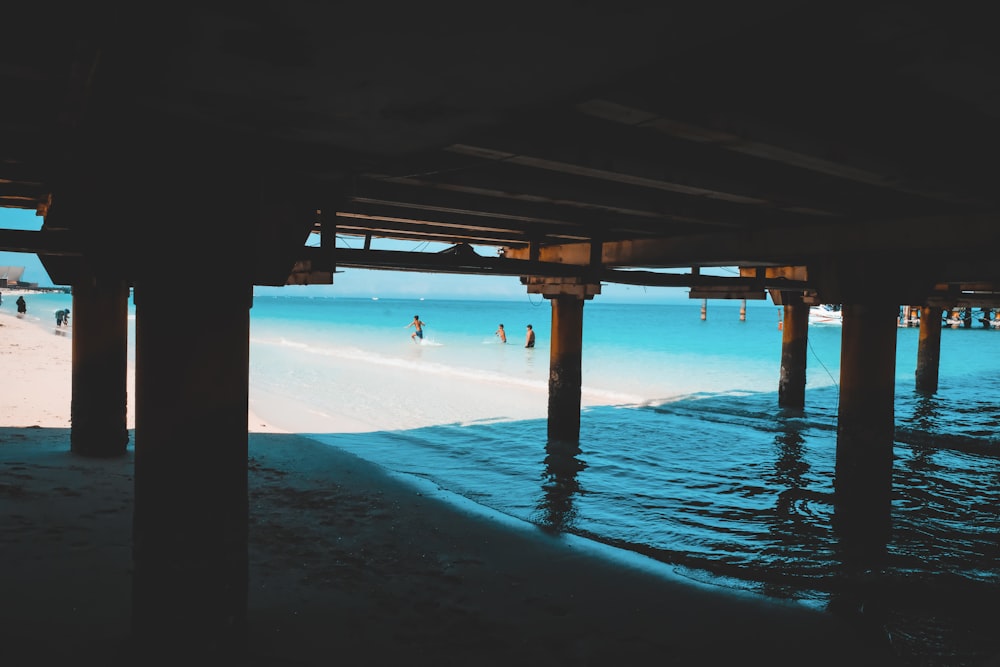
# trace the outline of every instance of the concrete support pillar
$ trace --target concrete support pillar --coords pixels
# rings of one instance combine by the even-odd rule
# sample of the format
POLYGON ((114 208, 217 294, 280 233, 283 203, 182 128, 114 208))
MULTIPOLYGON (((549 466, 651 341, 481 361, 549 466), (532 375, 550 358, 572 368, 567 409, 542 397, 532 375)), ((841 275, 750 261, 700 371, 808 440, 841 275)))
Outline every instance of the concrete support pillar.
POLYGON ((117 456, 126 453, 129 437, 127 426, 127 402, 128 286, 123 280, 88 277, 73 284, 72 388, 70 445, 73 452, 81 455, 99 457, 117 456))
POLYGON ((889 539, 894 429, 894 394, 898 304, 844 305, 842 332, 840 390, 835 478, 835 510, 834 525, 847 547, 864 550, 883 548, 889 539))
POLYGON ((136 381, 135 502, 133 528, 133 646, 137 663, 166 654, 212 662, 245 663, 248 565, 248 455, 249 319, 252 291, 249 281, 213 275, 211 298, 179 300, 174 274, 156 272, 136 285, 136 381))
POLYGON ((924 306, 921 311, 918 349, 915 376, 915 390, 928 395, 937 392, 939 375, 942 309, 934 307, 924 306))
POLYGON ((809 306, 802 303, 801 297, 783 296, 784 312, 782 327, 782 340, 781 361, 778 396, 779 407, 803 408, 805 395, 808 336, 808 324, 809 306))
POLYGON ((548 411, 548 437, 550 441, 575 442, 579 441, 582 374, 582 348, 583 300, 574 295, 561 295, 550 298, 552 309, 548 411))

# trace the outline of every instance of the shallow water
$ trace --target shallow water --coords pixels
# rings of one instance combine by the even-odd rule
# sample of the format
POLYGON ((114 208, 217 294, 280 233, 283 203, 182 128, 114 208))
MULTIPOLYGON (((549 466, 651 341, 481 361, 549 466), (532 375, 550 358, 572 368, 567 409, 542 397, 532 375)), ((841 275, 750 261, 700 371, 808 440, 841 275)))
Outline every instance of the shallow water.
POLYGON ((790 599, 852 615, 890 639, 902 660, 924 665, 969 665, 1000 649, 988 627, 999 618, 992 612, 969 614, 969 601, 987 600, 999 592, 1000 505, 1000 331, 951 329, 943 330, 940 390, 931 398, 913 391, 918 329, 899 328, 897 352, 896 424, 892 539, 884 569, 857 574, 845 566, 831 524, 838 391, 840 327, 810 328, 806 410, 785 412, 776 406, 781 338, 776 307, 749 307, 746 322, 738 319, 738 303, 712 309, 702 322, 698 304, 657 306, 587 303, 584 312, 584 407, 579 448, 562 452, 546 444, 548 310, 533 303, 454 302, 322 303, 308 306, 327 313, 306 332, 279 323, 283 307, 290 316, 297 305, 257 300, 253 349, 261 354, 252 376, 255 387, 270 383, 270 368, 300 367, 300 392, 286 384, 302 403, 361 419, 367 426, 349 434, 330 432, 319 419, 310 423, 319 438, 399 472, 424 478, 461 497, 549 529, 570 532, 648 556, 691 578, 790 599), (403 328, 415 312, 427 323, 430 346, 412 347, 403 328), (513 333, 530 320, 538 334, 538 348, 524 351, 513 333), (349 347, 355 363, 326 364, 318 357, 344 355, 349 347), (511 343, 499 345, 490 335, 503 320, 511 343), (324 377, 341 388, 315 386, 324 377), (272 324, 283 331, 277 344, 272 324))

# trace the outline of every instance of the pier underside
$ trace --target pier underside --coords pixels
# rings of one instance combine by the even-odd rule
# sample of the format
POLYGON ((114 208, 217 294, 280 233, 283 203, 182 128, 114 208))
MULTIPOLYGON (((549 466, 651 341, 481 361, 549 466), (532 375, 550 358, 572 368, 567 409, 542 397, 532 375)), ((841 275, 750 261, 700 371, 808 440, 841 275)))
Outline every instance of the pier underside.
MULTIPOLYGON (((250 297, 254 285, 335 284, 336 270, 362 268, 510 276, 553 305, 548 436, 561 442, 578 438, 584 304, 607 282, 691 287, 693 295, 751 299, 770 294, 786 304, 779 398, 785 407, 804 407, 804 312, 811 303, 843 303, 845 315, 837 467, 838 525, 868 554, 885 538, 891 467, 895 316, 899 305, 1000 307, 1000 192, 998 182, 1000 52, 989 20, 941 7, 842 3, 828 11, 797 3, 508 3, 486 21, 459 2, 427 7, 289 2, 237 6, 214 2, 129 8, 100 2, 78 7, 18 2, 0 11, 8 30, 0 55, 0 206, 36 211, 39 231, 0 230, 0 250, 38 253, 54 283, 74 287, 73 451, 96 456, 118 456, 124 447, 126 293, 132 287, 137 312, 133 631, 150 646, 168 644, 209 657, 234 657, 245 639, 247 490, 247 386, 250 297), (172 338, 185 335, 171 291, 192 274, 223 296, 184 359, 172 351, 172 338), (379 249, 380 239, 446 242, 448 252, 402 252, 379 249), (703 276, 702 267, 741 266, 740 277, 703 276)), ((934 341, 928 338, 917 373, 922 389, 936 389, 934 341)))

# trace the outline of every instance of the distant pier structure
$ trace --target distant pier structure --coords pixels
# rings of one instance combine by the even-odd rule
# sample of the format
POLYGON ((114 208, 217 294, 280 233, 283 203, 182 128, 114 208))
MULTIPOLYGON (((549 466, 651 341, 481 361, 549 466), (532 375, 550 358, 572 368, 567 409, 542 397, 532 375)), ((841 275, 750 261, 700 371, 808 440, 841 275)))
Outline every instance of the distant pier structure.
MULTIPOLYGON (((981 328, 992 329, 1000 329, 1000 313, 998 309, 985 306, 965 306, 967 307, 939 308, 939 313, 934 319, 939 320, 942 326, 953 328, 976 328, 978 324, 981 328)), ((926 316, 924 308, 920 306, 905 305, 900 307, 899 318, 899 325, 903 327, 920 326, 926 316)))

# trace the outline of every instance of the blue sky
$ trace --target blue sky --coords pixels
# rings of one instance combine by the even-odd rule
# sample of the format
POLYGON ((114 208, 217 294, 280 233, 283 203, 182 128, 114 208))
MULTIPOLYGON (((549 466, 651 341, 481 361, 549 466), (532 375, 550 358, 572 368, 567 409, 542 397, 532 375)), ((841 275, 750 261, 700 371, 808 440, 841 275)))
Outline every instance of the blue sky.
MULTIPOLYGON (((273 287, 255 287, 255 295, 284 295, 401 298, 457 298, 514 299, 526 298, 527 292, 516 276, 458 275, 348 269, 334 275, 334 285, 320 285, 273 287)), ((605 283, 597 299, 618 302, 673 303, 690 303, 686 288, 645 287, 605 283)), ((23 281, 37 283, 43 287, 53 286, 52 281, 35 254, 0 252, 0 265, 25 266, 23 281)), ((43 220, 32 211, 0 208, 0 229, 40 230, 43 220)), ((430 244, 406 241, 375 240, 371 246, 376 249, 436 251, 448 246, 441 244, 430 244)), ((718 275, 736 275, 736 268, 704 271, 718 275)), ((348 237, 346 244, 356 247, 362 240, 348 237)), ((483 254, 490 254, 494 250, 486 248, 476 248, 483 254)))

